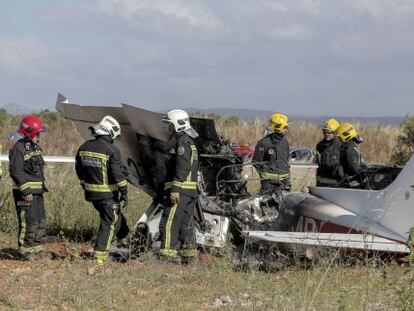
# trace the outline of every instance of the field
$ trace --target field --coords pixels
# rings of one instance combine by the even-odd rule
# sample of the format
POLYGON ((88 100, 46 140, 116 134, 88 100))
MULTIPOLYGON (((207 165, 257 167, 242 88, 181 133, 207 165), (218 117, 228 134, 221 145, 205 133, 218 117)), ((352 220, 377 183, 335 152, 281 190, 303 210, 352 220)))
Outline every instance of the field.
MULTIPOLYGON (((104 267, 98 267, 90 260, 83 258, 82 254, 91 247, 98 223, 96 212, 83 198, 82 192, 74 174, 73 166, 53 164, 47 167, 46 172, 50 192, 45 194, 50 236, 57 237, 46 247, 56 255, 56 260, 34 263, 23 262, 15 260, 17 222, 10 194, 11 182, 6 173, 0 189, 0 273, 2 277, 0 287, 0 310, 208 310, 212 309, 245 310, 414 310, 414 274, 409 264, 398 265, 394 262, 363 256, 350 263, 346 255, 332 251, 325 254, 317 262, 305 261, 299 256, 294 264, 282 262, 272 269, 263 271, 253 268, 240 270, 233 267, 230 260, 231 252, 230 248, 219 254, 201 254, 197 265, 179 266, 158 261, 150 255, 124 263, 113 262, 104 267)), ((398 128, 381 128, 375 124, 358 128, 365 141, 360 148, 367 163, 389 163, 398 133, 398 128)), ((82 140, 74 130, 71 124, 52 113, 45 113, 51 131, 42 144, 47 155, 73 155, 82 140)), ((263 125, 260 121, 249 123, 233 118, 220 118, 217 122, 224 136, 236 142, 243 140, 253 143, 261 136, 263 125)), ((320 138, 320 129, 309 124, 298 124, 290 128, 289 139, 293 145, 313 147, 320 138)), ((137 189, 130 188, 130 204, 125 211, 131 228, 149 202, 149 197, 137 189)), ((6 137, 17 126, 18 118, 6 116, 0 129, 0 141, 6 151, 10 145, 6 137)), ((305 179, 297 177, 296 188, 305 179)))

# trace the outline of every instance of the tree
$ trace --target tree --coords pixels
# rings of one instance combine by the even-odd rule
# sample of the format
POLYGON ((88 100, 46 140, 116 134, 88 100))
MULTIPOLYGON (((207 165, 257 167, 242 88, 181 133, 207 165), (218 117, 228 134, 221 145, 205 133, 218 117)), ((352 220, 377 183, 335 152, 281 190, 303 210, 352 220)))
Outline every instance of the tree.
POLYGON ((401 124, 400 127, 400 133, 397 138, 397 145, 391 159, 392 163, 399 165, 403 165, 410 159, 414 152, 414 117, 407 116, 401 124))

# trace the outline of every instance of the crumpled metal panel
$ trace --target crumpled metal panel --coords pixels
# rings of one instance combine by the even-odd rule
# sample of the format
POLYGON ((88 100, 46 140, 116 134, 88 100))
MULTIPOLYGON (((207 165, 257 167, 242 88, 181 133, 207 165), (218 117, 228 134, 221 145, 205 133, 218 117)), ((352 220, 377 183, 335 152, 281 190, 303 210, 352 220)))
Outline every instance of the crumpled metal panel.
MULTIPOLYGON (((167 141, 169 136, 168 125, 161 122, 163 114, 145 110, 140 108, 124 104, 119 107, 91 106, 82 106, 70 103, 66 97, 59 93, 57 98, 56 109, 66 118, 72 121, 80 134, 85 140, 92 139, 89 127, 96 124, 106 115, 110 115, 117 119, 121 126, 122 134, 120 138, 115 141, 115 145, 121 150, 123 165, 129 182, 136 186, 141 188, 153 197, 155 195, 154 188, 152 184, 152 168, 155 164, 153 157, 153 144, 154 140, 160 140, 167 141)), ((189 118, 192 125, 200 135, 195 141, 200 154, 206 153, 210 154, 218 153, 222 144, 219 136, 216 131, 215 127, 214 120, 202 118, 189 118)))

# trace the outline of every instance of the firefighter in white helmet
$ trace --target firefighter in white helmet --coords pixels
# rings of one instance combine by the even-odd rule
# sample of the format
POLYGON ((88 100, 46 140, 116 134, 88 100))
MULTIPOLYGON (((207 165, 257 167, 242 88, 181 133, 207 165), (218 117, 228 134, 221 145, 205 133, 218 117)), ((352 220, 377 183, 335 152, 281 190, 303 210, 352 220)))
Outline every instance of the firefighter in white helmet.
POLYGON ((181 263, 186 263, 197 257, 195 238, 194 220, 193 218, 196 205, 197 187, 198 171, 199 167, 198 154, 197 149, 193 140, 199 135, 191 126, 189 116, 184 110, 171 110, 164 116, 163 121, 169 124, 169 128, 175 142, 173 156, 167 169, 167 174, 165 187, 166 195, 166 200, 160 226, 161 244, 160 257, 171 259, 175 262, 181 259, 181 263))
POLYGON ((85 193, 85 199, 91 202, 100 215, 100 224, 94 249, 94 255, 98 264, 104 264, 108 259, 112 239, 116 236, 118 240, 122 240, 126 238, 129 232, 126 220, 120 209, 127 205, 128 200, 127 181, 122 169, 121 155, 120 151, 113 143, 121 134, 121 128, 119 122, 111 116, 105 116, 98 124, 90 128, 92 134, 95 138, 84 143, 80 147, 76 155, 76 172, 85 193))

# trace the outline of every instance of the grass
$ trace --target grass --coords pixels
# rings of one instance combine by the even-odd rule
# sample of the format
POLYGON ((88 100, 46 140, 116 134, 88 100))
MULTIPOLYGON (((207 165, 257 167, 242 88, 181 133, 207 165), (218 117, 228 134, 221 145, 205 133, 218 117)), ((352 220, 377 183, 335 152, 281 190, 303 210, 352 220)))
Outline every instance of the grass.
MULTIPOLYGON (((330 257, 326 257, 314 266, 306 268, 292 266, 275 273, 268 273, 254 270, 244 271, 234 271, 221 258, 205 256, 199 264, 190 266, 180 266, 160 262, 148 255, 138 260, 134 260, 123 264, 111 263, 104 267, 97 267, 90 261, 64 259, 39 263, 31 263, 2 260, 0 266, 2 281, 0 288, 0 309, 71 310, 207 310, 223 307, 232 310, 411 310, 414 295, 413 284, 413 274, 411 268, 391 264, 379 266, 368 261, 363 265, 345 266, 338 264, 330 268, 328 278, 318 287, 320 280, 330 263, 330 257)), ((1 242, 7 245, 7 238, 3 238, 1 242)), ((56 245, 51 244, 49 248, 56 249, 56 245)))

